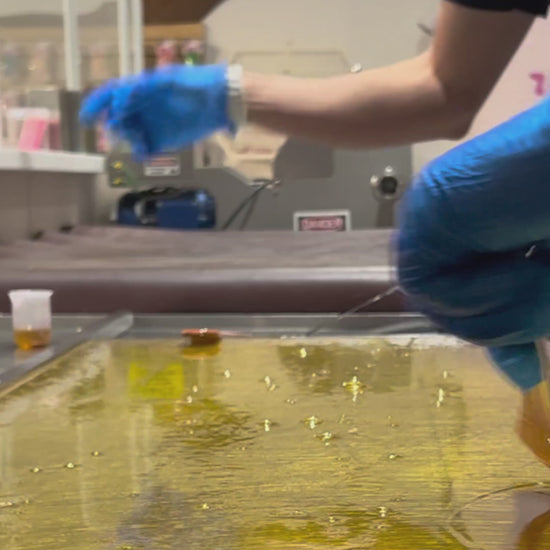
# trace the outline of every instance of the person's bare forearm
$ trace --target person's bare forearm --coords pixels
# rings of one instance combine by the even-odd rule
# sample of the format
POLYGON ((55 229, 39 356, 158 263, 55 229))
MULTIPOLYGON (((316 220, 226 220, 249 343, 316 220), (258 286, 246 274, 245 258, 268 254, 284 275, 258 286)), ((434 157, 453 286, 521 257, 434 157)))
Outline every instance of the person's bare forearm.
POLYGON ((281 76, 246 74, 244 79, 249 118, 251 122, 291 136, 316 140, 336 147, 359 148, 373 148, 398 145, 441 138, 459 138, 465 133, 475 112, 474 108, 460 108, 448 100, 444 88, 432 71, 430 58, 428 53, 420 57, 385 68, 324 79, 304 79, 281 76))
POLYGON ((442 1, 437 22, 437 31, 429 50, 419 57, 388 67, 327 79, 312 80, 253 74, 245 75, 244 86, 251 121, 287 135, 318 140, 335 147, 372 148, 399 145, 444 138, 460 138, 465 135, 473 119, 493 88, 531 26, 534 18, 530 14, 515 12, 496 12, 467 8, 451 2, 442 1))

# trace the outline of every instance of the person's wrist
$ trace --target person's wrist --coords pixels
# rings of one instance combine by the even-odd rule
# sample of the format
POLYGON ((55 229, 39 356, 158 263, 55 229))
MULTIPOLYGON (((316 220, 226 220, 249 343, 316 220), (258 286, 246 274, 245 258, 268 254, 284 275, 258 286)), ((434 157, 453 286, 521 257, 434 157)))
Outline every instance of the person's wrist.
POLYGON ((227 68, 226 79, 227 77, 227 102, 228 116, 236 131, 247 122, 248 114, 245 86, 245 79, 243 67, 239 65, 229 65, 227 68))

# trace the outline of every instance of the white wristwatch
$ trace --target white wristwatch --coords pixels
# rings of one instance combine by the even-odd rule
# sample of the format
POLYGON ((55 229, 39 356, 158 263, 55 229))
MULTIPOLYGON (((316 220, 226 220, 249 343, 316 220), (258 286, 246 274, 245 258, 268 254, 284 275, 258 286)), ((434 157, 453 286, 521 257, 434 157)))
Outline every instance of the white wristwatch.
POLYGON ((241 126, 247 122, 247 107, 244 95, 243 78, 243 67, 239 65, 229 65, 227 69, 228 108, 228 113, 231 120, 235 126, 236 131, 241 126))

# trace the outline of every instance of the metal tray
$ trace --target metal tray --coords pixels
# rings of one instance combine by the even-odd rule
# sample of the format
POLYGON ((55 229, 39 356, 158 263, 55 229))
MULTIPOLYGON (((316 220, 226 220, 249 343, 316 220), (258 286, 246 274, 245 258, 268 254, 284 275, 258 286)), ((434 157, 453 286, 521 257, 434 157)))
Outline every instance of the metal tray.
POLYGON ((0 317, 0 396, 39 372, 54 360, 82 344, 93 340, 175 338, 179 337, 183 329, 194 328, 212 328, 242 333, 248 337, 276 338, 286 336, 305 337, 312 327, 322 324, 316 336, 424 334, 437 332, 436 328, 424 317, 417 314, 359 314, 341 318, 337 315, 139 315, 123 312, 110 316, 56 316, 53 323, 54 339, 51 347, 32 353, 20 353, 15 350, 12 342, 11 321, 7 316, 0 317))

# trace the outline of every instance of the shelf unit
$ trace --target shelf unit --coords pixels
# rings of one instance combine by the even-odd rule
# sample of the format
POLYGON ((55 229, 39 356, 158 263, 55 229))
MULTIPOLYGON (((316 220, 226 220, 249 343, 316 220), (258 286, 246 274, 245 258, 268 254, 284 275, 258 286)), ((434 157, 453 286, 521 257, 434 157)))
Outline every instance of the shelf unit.
POLYGON ((27 152, 19 150, 9 149, 0 149, 0 171, 26 171, 83 174, 101 174, 105 172, 106 166, 105 157, 102 155, 94 155, 82 153, 75 153, 59 151, 37 151, 27 152))

